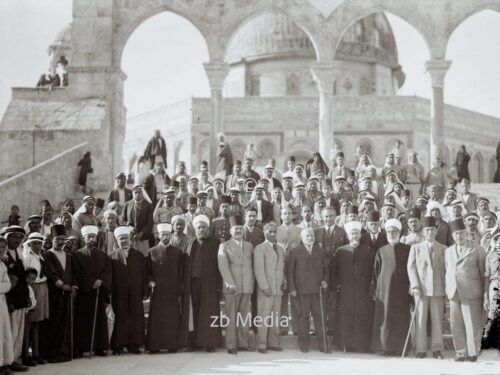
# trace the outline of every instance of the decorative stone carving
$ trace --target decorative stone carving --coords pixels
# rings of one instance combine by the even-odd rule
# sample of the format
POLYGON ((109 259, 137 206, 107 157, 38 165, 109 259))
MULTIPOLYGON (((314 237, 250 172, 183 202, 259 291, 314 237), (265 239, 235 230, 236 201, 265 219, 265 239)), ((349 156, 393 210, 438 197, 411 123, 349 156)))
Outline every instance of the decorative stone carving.
POLYGON ((226 77, 229 72, 229 65, 224 62, 211 62, 203 64, 209 81, 209 84, 212 90, 222 90, 224 83, 226 77))
POLYGON ((430 60, 426 62, 426 71, 430 74, 432 87, 437 87, 444 88, 444 79, 448 70, 451 65, 451 60, 430 60))

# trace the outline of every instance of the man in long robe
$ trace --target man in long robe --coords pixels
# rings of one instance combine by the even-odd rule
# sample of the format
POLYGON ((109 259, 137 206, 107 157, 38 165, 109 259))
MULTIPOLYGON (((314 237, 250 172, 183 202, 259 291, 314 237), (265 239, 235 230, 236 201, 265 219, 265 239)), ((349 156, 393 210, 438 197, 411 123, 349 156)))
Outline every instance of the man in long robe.
POLYGON ((379 249, 375 257, 372 286, 374 294, 375 306, 372 339, 372 351, 399 355, 403 348, 411 316, 410 312, 411 300, 409 278, 407 272, 407 266, 410 248, 411 247, 400 242, 401 224, 397 219, 389 219, 385 226, 388 244, 379 249))
POLYGON ((224 178, 232 173, 233 166, 233 161, 232 152, 228 143, 224 141, 224 136, 222 133, 218 135, 219 141, 218 164, 217 162, 216 175, 218 177, 224 178))
POLYGON ((65 229, 63 225, 55 225, 52 227, 53 245, 52 249, 45 253, 44 257, 49 290, 49 304, 50 316, 47 327, 49 337, 47 341, 48 347, 48 355, 47 360, 51 363, 56 363, 69 361, 72 357, 71 352, 72 345, 71 326, 74 321, 75 315, 71 316, 71 303, 73 303, 77 290, 74 286, 72 270, 72 254, 65 252, 63 248, 65 241, 65 229))
POLYGON ((162 161, 166 169, 167 167, 167 152, 166 143, 164 139, 161 135, 160 130, 156 129, 154 132, 154 136, 149 140, 144 153, 144 156, 150 163, 151 170, 157 161, 162 161))
POLYGON ((108 328, 107 323, 106 306, 109 302, 109 294, 111 290, 111 264, 108 255, 97 248, 97 238, 98 228, 95 226, 84 226, 82 230, 85 246, 76 252, 72 258, 73 276, 73 280, 78 288, 78 296, 76 302, 75 316, 76 326, 77 348, 80 355, 86 352, 90 352, 92 348, 96 355, 101 356, 106 356, 109 345, 108 328), (94 316, 97 303, 97 313, 95 323, 95 332, 93 345, 91 346, 94 316))
POLYGON ((137 250, 131 247, 130 228, 125 226, 121 226, 115 229, 114 234, 117 240, 118 248, 113 251, 110 255, 110 259, 112 272, 112 306, 115 317, 113 330, 111 340, 111 346, 115 355, 120 355, 125 346, 129 353, 139 354, 144 341, 145 324, 143 303, 142 302, 147 293, 146 286, 146 277, 144 256, 137 250))
POLYGON ((209 236, 209 219, 204 214, 194 217, 193 223, 196 237, 190 244, 187 250, 184 267, 183 282, 184 291, 181 322, 180 341, 181 346, 188 346, 192 349, 204 347, 207 352, 214 352, 216 347, 221 346, 222 338, 220 324, 212 324, 214 317, 220 317, 220 300, 222 284, 222 279, 218 267, 218 255, 219 241, 215 238, 209 236))
MULTIPOLYGON (((182 278, 183 254, 181 249, 172 245, 170 235, 171 237, 172 225, 167 223, 158 224, 158 231, 160 242, 158 245, 150 249, 146 261, 147 278, 149 287, 151 288, 149 313, 146 343, 146 349, 151 353, 157 353, 161 350, 167 350, 174 353, 178 348, 179 344, 178 337, 180 325, 180 306, 182 286, 182 278)), ((178 224, 179 220, 174 217, 173 222, 178 224)))
POLYGON ((370 292, 371 277, 374 259, 369 247, 365 244, 360 243, 362 224, 358 221, 351 221, 344 225, 350 244, 338 248, 331 261, 330 270, 332 290, 339 290, 338 297, 339 310, 340 314, 337 327, 340 331, 340 346, 345 351, 355 351, 368 352, 370 347, 372 330, 373 314, 373 302, 370 292))

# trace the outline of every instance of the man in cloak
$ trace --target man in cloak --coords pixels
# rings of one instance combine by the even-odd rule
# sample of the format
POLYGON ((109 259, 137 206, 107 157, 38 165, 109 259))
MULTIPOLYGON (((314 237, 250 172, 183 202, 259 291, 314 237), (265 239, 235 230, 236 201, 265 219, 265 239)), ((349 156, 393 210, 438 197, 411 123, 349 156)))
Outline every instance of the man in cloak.
MULTIPOLYGON (((171 352, 177 351, 179 344, 178 337, 180 325, 180 312, 181 305, 183 253, 181 249, 171 244, 172 225, 167 223, 162 223, 157 226, 160 243, 154 247, 150 249, 146 261, 146 265, 148 285, 150 289, 150 302, 148 323, 146 341, 146 349, 151 354, 160 352, 160 350, 167 350, 171 352)), ((182 219, 176 219, 172 222, 177 223, 182 219)))
POLYGON ((191 242, 187 249, 184 267, 183 282, 184 289, 180 336, 179 340, 182 346, 189 346, 192 350, 203 346, 207 352, 214 352, 216 347, 221 346, 222 340, 220 323, 213 324, 213 317, 220 317, 220 303, 222 280, 218 267, 218 256, 219 240, 209 236, 210 228, 209 218, 204 215, 197 215, 193 221, 196 238, 191 242))
POLYGON ((120 355, 125 347, 129 353, 139 354, 144 341, 145 324, 144 313, 143 300, 147 293, 146 286, 146 277, 144 257, 140 252, 131 246, 131 231, 129 226, 119 226, 114 231, 118 246, 110 255, 110 260, 112 272, 112 283, 111 287, 112 299, 112 306, 115 317, 113 330, 111 338, 111 345, 114 355, 120 355))
POLYGON ((337 327, 340 331, 340 347, 346 352, 368 352, 370 348, 373 318, 373 300, 370 294, 370 286, 374 260, 371 250, 367 244, 360 243, 362 224, 358 220, 345 223, 344 227, 350 244, 339 247, 333 256, 330 264, 331 286, 332 290, 338 290, 339 318, 337 327))
POLYGON ((389 355, 401 355, 410 321, 410 312, 411 300, 409 279, 407 269, 410 246, 400 242, 400 237, 402 225, 397 219, 389 219, 385 226, 388 244, 381 247, 376 254, 374 266, 372 287, 374 295, 375 305, 372 340, 372 351, 379 352, 389 355))
POLYGON ((49 301, 50 317, 47 326, 47 330, 50 339, 47 340, 48 348, 48 355, 47 360, 51 363, 57 363, 69 361, 72 357, 71 352, 72 345, 71 326, 74 322, 75 315, 71 316, 71 305, 73 302, 73 309, 77 290, 73 282, 72 265, 72 254, 65 252, 63 248, 65 243, 65 226, 56 224, 52 226, 51 233, 53 238, 52 247, 44 256, 49 292, 49 301))
POLYGON ((227 142, 225 142, 225 138, 224 134, 220 133, 218 135, 219 144, 218 161, 216 171, 216 176, 223 178, 231 174, 233 167, 233 160, 231 148, 227 142))
POLYGON ((161 136, 159 128, 154 131, 154 136, 149 140, 144 153, 144 158, 150 161, 151 170, 157 161, 162 161, 166 169, 167 167, 167 151, 166 144, 164 138, 161 136))
POLYGON ((73 281, 78 289, 78 297, 76 301, 75 317, 76 327, 77 349, 80 355, 86 352, 90 353, 91 347, 95 354, 99 356, 106 356, 109 346, 109 342, 106 309, 106 305, 109 304, 109 294, 111 290, 111 265, 110 260, 107 254, 97 248, 97 236, 98 230, 97 226, 89 226, 82 227, 82 235, 84 240, 85 246, 77 251, 72 258, 73 276, 73 281), (93 327, 95 323, 94 337, 94 341, 92 345, 93 327), (94 324, 94 314, 97 309, 96 319, 94 324))

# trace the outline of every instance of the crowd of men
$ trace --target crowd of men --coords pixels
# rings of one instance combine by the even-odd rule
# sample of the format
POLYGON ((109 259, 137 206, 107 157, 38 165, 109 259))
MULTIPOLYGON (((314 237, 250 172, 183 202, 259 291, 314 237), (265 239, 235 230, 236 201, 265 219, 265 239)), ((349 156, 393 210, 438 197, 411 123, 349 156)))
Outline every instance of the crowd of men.
MULTIPOLYGON (((343 152, 338 153, 330 169, 317 152, 304 168, 291 157, 286 171, 280 171, 271 159, 261 175, 253 169, 252 159, 235 162, 230 175, 213 178, 205 161, 196 176, 189 176, 185 162, 178 162, 174 176, 166 173, 163 160, 155 160, 153 169, 143 182, 128 189, 126 175, 119 173, 106 201, 86 195, 77 209, 71 200, 64 202, 57 216, 49 201, 42 201, 40 214, 29 216, 23 228, 18 207, 13 206, 8 225, 0 230, 0 375, 51 362, 63 362, 86 355, 106 356, 110 348, 113 354, 187 350, 212 352, 223 345, 223 327, 226 351, 232 355, 240 351, 282 351, 281 336, 297 334, 300 351, 309 352, 311 334, 316 337, 318 350, 328 353, 334 350, 402 355, 409 331, 413 331, 411 343, 418 358, 425 358, 429 349, 433 358, 443 358, 443 327, 445 299, 449 299, 451 328, 457 361, 475 361, 480 351, 484 324, 498 318, 498 292, 500 241, 499 215, 491 210, 489 200, 470 192, 470 182, 463 177, 458 184, 447 186, 430 184, 415 153, 410 154, 407 165, 398 165, 390 153, 383 169, 372 165, 368 155, 362 155, 356 169, 345 167, 343 152), (427 347, 428 318, 430 314, 431 344, 427 347), (144 300, 149 300, 146 319, 144 300)), ((498 331, 490 341, 498 344, 498 331)))

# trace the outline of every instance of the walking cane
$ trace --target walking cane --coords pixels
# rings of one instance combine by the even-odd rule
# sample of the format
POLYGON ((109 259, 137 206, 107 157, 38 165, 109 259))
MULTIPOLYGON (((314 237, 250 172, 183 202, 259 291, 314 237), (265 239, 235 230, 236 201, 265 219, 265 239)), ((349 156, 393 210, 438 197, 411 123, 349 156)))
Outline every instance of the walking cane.
POLYGON ((236 355, 238 355, 238 320, 237 301, 237 297, 236 299, 237 294, 235 291, 234 296, 234 310, 232 311, 235 311, 235 323, 234 321, 235 330, 234 328, 235 334, 235 345, 236 355))
POLYGON ((97 315, 98 304, 99 294, 99 288, 97 288, 96 295, 96 300, 95 305, 93 322, 92 329, 91 342, 89 355, 89 359, 91 359, 92 355, 94 342, 95 334, 95 330, 97 315))
POLYGON ((420 295, 419 294, 416 298, 415 307, 413 312, 412 312, 410 324, 407 336, 405 342, 402 354, 401 359, 403 359, 405 355, 408 343, 415 318, 416 313, 418 304, 420 297, 420 295))
POLYGON ((322 287, 320 284, 319 293, 320 301, 320 305, 322 324, 322 329, 324 345, 324 349, 325 353, 327 353, 327 349, 326 334, 325 327, 324 312, 323 308, 322 291, 322 287))
POLYGON ((74 343, 73 338, 74 340, 74 334, 73 329, 74 331, 73 323, 74 325, 74 320, 73 313, 74 315, 73 306, 73 295, 71 291, 70 294, 70 325, 71 323, 70 331, 70 335, 71 345, 70 343, 71 351, 71 360, 73 360, 74 352, 74 343))

